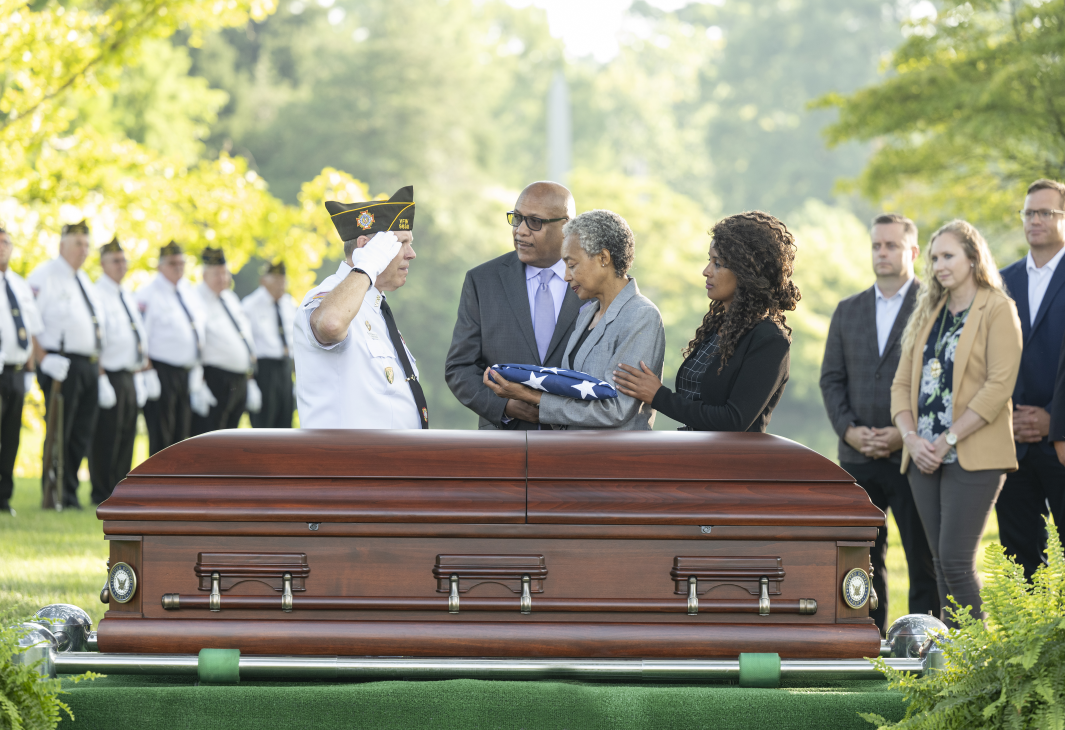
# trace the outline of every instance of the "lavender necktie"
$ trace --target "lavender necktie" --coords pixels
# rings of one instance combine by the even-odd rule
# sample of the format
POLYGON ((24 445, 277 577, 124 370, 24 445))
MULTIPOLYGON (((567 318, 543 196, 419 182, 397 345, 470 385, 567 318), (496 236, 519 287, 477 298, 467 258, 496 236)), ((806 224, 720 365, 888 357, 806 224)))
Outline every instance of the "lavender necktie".
POLYGON ((543 269, 539 274, 539 284, 536 290, 534 302, 535 308, 533 319, 536 342, 541 365, 545 361, 556 323, 553 299, 548 284, 555 273, 550 269, 543 269))

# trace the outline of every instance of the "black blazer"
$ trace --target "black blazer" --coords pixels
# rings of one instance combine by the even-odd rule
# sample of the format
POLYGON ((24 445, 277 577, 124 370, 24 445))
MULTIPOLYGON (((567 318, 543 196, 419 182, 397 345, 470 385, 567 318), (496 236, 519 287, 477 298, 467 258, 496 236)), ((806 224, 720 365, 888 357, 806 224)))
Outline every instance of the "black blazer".
POLYGON ((773 410, 783 394, 790 370, 790 342, 774 321, 763 320, 741 337, 732 356, 719 375, 720 354, 713 355, 701 382, 701 401, 691 401, 663 386, 656 394, 652 402, 653 408, 697 431, 738 431, 765 432, 773 410))

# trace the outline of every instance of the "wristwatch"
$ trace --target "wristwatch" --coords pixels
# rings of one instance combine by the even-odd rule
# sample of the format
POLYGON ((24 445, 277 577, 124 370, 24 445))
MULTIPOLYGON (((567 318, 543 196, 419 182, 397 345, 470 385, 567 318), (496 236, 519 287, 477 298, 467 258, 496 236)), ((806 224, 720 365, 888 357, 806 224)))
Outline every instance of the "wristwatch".
POLYGON ((348 274, 356 272, 361 273, 371 280, 371 285, 373 282, 373 280, 368 273, 360 268, 356 267, 352 267, 352 268, 348 274))
POLYGON ((951 430, 947 430, 944 435, 944 439, 947 444, 952 447, 956 446, 958 440, 956 435, 951 430))

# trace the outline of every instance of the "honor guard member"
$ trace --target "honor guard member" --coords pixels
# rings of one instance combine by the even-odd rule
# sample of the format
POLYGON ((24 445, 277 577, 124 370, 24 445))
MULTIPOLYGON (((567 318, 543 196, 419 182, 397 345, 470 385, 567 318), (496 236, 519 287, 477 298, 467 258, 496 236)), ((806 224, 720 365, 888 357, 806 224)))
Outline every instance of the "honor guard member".
POLYGON ((256 381, 262 394, 262 406, 258 413, 250 413, 250 421, 254 428, 291 428, 294 407, 292 345, 296 302, 286 291, 287 283, 285 262, 279 261, 265 267, 260 278, 260 286, 242 301, 242 306, 251 326, 257 361, 256 381))
POLYGON ((216 248, 205 248, 202 253, 203 279, 196 289, 205 319, 205 342, 202 359, 204 388, 191 394, 193 410, 192 433, 196 435, 216 430, 237 428, 246 407, 250 410, 258 410, 261 405, 261 396, 254 380, 255 358, 251 327, 236 295, 230 288, 232 281, 223 250, 216 248))
POLYGON ((99 504, 108 498, 117 484, 131 470, 138 411, 138 402, 135 375, 147 367, 145 326, 133 295, 120 284, 128 271, 128 260, 117 237, 100 249, 102 274, 93 286, 105 317, 105 342, 99 360, 104 373, 100 378, 99 411, 91 450, 89 454, 89 469, 92 487, 91 497, 94 504, 99 504))
POLYGON ((184 277, 185 257, 182 247, 173 241, 160 249, 157 277, 137 292, 136 297, 147 330, 148 354, 159 383, 159 398, 150 398, 143 408, 149 437, 149 451, 150 455, 190 436, 191 422, 190 390, 200 390, 203 379, 200 361, 204 335, 203 318, 197 295, 184 277))
POLYGON ((24 397, 31 376, 33 347, 37 335, 43 331, 43 324, 30 287, 20 276, 9 268, 13 245, 10 235, 0 224, 0 274, 6 294, 0 296, 0 353, 2 357, 2 370, 0 374, 0 514, 15 514, 9 503, 13 493, 13 471, 20 443, 24 397))
POLYGON ((38 338, 38 382, 45 395, 47 413, 54 407, 53 383, 59 384, 56 390, 62 395, 63 454, 62 508, 82 509, 77 499, 78 469, 90 446, 98 407, 100 374, 99 355, 104 344, 105 316, 90 279, 81 269, 90 251, 89 229, 86 222, 62 226, 59 256, 38 266, 27 279, 36 297, 44 327, 38 338))
POLYGON ((296 314, 294 348, 297 379, 297 404, 302 428, 364 428, 409 429, 428 428, 428 411, 413 359, 401 336, 384 294, 404 286, 411 261, 415 258, 412 233, 415 209, 412 186, 400 189, 390 200, 349 204, 330 201, 324 203, 344 244, 345 259, 336 272, 306 294, 296 314))

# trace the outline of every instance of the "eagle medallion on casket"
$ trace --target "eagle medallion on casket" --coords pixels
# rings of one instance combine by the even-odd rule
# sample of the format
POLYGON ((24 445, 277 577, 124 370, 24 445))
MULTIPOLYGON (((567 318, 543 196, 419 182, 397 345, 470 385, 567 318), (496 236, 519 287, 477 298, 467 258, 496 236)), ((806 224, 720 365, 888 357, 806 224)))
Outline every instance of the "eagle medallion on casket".
POLYGON ((863 607, 870 597, 871 583, 868 573, 860 568, 854 568, 845 575, 842 588, 844 600, 852 609, 859 609, 863 607))
POLYGON ((136 575, 132 567, 123 562, 118 562, 110 569, 108 579, 108 588, 111 596, 117 603, 124 604, 131 600, 136 591, 137 583, 136 575))

